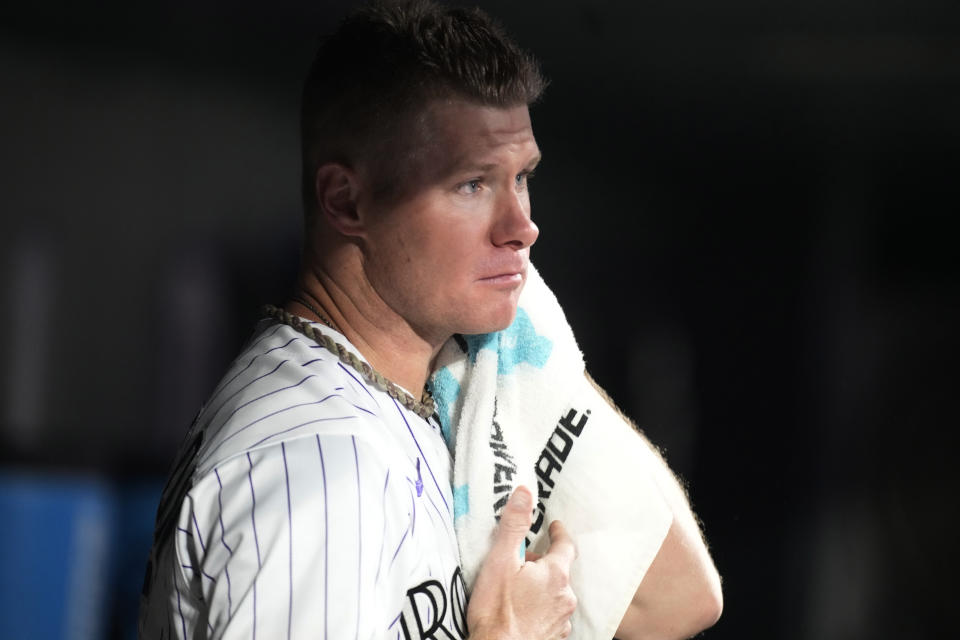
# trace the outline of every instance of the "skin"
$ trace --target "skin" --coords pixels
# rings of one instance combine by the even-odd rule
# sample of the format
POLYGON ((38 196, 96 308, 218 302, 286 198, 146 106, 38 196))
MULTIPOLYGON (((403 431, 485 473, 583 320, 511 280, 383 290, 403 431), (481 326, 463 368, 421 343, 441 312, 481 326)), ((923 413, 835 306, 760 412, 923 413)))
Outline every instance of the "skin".
MULTIPOLYGON (((527 179, 540 159, 526 106, 494 108, 455 98, 430 102, 424 113, 401 188, 387 200, 375 196, 377 182, 369 167, 329 163, 318 168, 315 183, 319 214, 308 234, 297 294, 315 305, 378 371, 419 398, 440 347, 455 333, 472 334, 503 330, 512 322, 526 277, 530 249, 539 233, 531 218, 527 179)), ((569 569, 577 552, 560 522, 550 525, 551 547, 542 557, 529 556, 522 563, 516 552, 531 524, 532 495, 521 486, 505 507, 492 549, 479 573, 467 612, 472 640, 566 638, 576 601, 569 584, 569 569)), ((683 491, 664 462, 654 475, 675 516, 666 539, 633 598, 616 635, 624 640, 686 638, 715 623, 722 608, 719 580, 683 491)), ((314 315, 310 309, 291 301, 287 310, 309 318, 314 315)))
MULTIPOLYGON (((638 431, 642 441, 653 452, 658 463, 652 469, 655 482, 673 514, 673 521, 662 544, 633 597, 616 632, 616 637, 622 640, 664 640, 688 638, 715 624, 722 613, 723 601, 720 578, 708 551, 699 526, 690 508, 685 492, 656 448, 638 431)), ((587 379, 628 424, 630 419, 620 411, 601 387, 587 374, 587 379)))
POLYGON ((503 511, 494 543, 478 575, 468 607, 467 618, 471 640, 525 640, 539 638, 566 638, 571 632, 570 617, 578 603, 569 583, 569 568, 576 556, 575 546, 559 521, 554 521, 549 528, 551 547, 542 557, 529 552, 523 561, 517 552, 532 522, 533 495, 524 487, 518 487, 503 511))
MULTIPOLYGON (((526 276, 530 247, 540 233, 531 219, 527 177, 540 159, 526 106, 501 109, 454 99, 433 102, 428 106, 415 170, 406 172, 413 177, 401 196, 385 203, 373 197, 375 180, 363 166, 349 167, 331 162, 320 167, 315 178, 320 215, 309 240, 299 286, 383 375, 419 396, 438 350, 455 333, 483 333, 506 328, 512 322, 526 276)), ((299 313, 307 310, 291 304, 291 310, 299 313)))
MULTIPOLYGON (((529 262, 529 251, 539 232, 531 220, 527 178, 540 159, 526 106, 500 109, 454 99, 434 102, 427 107, 415 169, 404 173, 412 178, 400 195, 387 202, 373 197, 375 181, 366 168, 330 163, 318 168, 315 187, 321 213, 308 239, 297 293, 316 305, 382 374, 419 397, 440 347, 455 333, 483 333, 507 328, 514 318, 529 262)), ((569 570, 576 553, 573 543, 560 522, 551 523, 551 548, 541 557, 521 561, 517 552, 532 522, 533 496, 526 487, 518 487, 503 511, 491 551, 481 568, 466 612, 471 640, 554 640, 568 637, 576 600, 569 583, 569 570)), ((310 318, 314 313, 293 301, 287 309, 310 318)))

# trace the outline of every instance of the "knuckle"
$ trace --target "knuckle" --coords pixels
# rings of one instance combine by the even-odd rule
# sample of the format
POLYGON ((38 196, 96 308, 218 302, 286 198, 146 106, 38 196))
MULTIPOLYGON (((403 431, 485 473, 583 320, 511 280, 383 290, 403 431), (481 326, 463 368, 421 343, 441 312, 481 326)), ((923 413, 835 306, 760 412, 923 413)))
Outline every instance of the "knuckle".
POLYGON ((513 530, 523 527, 525 528, 526 523, 522 514, 518 514, 515 512, 508 512, 505 509, 501 516, 500 523, 499 522, 500 529, 513 530))
POLYGON ((549 579, 551 583, 561 590, 566 589, 570 583, 570 578, 568 568, 563 564, 554 562, 550 564, 549 579))

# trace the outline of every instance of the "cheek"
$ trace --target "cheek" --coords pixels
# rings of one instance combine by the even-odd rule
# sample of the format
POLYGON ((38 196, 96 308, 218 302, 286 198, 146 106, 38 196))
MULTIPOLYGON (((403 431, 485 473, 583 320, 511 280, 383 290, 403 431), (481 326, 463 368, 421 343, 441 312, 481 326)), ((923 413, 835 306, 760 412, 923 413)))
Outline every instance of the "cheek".
POLYGON ((393 254, 391 262, 395 265, 399 265, 410 264, 412 261, 411 249, 409 241, 402 236, 404 235, 398 235, 396 238, 396 249, 393 254))
POLYGON ((425 261, 433 264, 435 268, 443 268, 451 272, 461 273, 470 270, 481 248, 480 241, 480 229, 478 224, 455 220, 436 224, 424 232, 423 256, 429 258, 425 261))

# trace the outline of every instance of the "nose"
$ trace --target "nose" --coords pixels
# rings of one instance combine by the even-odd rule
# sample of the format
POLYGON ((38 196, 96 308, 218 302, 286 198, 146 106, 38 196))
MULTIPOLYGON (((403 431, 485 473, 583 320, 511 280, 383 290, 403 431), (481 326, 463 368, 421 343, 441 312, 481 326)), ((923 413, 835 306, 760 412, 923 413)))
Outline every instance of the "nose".
POLYGON ((530 204, 527 192, 519 192, 513 191, 504 194, 502 203, 498 204, 498 215, 492 233, 492 241, 496 246, 509 247, 517 250, 527 248, 535 242, 539 234, 539 229, 530 217, 530 204))

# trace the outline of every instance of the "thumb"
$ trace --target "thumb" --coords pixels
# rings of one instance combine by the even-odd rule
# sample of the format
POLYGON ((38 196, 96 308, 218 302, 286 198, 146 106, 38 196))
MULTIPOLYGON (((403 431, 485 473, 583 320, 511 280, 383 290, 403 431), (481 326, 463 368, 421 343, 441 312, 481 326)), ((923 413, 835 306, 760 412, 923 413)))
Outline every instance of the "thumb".
POLYGON ((496 533, 490 555, 496 557, 498 562, 513 564, 518 568, 523 562, 522 545, 532 523, 533 496, 530 490, 524 486, 519 486, 515 490, 502 511, 498 529, 496 533))

